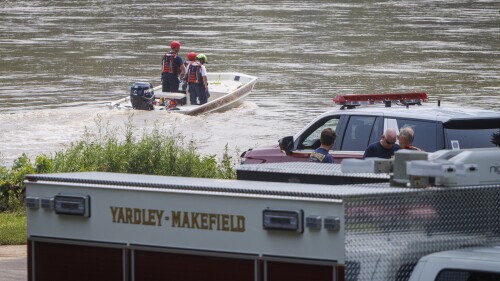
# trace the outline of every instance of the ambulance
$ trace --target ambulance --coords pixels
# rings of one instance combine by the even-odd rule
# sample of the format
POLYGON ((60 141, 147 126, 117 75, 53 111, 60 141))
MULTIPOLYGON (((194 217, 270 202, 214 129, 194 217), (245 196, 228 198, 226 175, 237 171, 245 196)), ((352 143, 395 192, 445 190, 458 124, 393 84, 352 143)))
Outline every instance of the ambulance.
MULTIPOLYGON (((414 152, 398 152, 395 159, 344 160, 340 171, 353 178, 363 178, 370 171, 388 174, 387 181, 349 184, 332 184, 251 180, 224 180, 92 172, 26 175, 27 193, 28 280, 161 280, 274 281, 313 280, 317 281, 370 280, 408 280, 419 260, 429 254, 457 249, 500 245, 500 149, 432 153, 414 152)), ((307 174, 323 173, 320 163, 302 163, 307 174)), ((266 166, 258 166, 259 173, 266 173, 266 166)), ((271 167, 268 172, 275 172, 280 167, 271 167)))

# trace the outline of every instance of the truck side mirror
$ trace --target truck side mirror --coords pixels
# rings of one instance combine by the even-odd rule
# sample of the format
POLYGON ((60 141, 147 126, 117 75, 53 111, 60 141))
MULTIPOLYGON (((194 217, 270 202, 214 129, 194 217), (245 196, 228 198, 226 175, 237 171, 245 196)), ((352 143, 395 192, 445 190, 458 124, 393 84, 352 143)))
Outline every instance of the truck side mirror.
POLYGON ((288 137, 281 138, 279 141, 279 146, 282 151, 285 151, 286 154, 289 155, 291 154, 293 149, 294 143, 293 136, 286 136, 288 137))

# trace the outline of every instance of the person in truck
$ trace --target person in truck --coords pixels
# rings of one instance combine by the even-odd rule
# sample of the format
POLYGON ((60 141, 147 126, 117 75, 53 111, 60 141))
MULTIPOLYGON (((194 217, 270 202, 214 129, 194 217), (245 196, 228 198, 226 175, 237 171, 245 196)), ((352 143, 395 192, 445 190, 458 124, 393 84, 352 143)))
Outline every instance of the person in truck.
POLYGON ((335 143, 336 137, 336 133, 330 128, 325 128, 322 132, 320 138, 321 146, 311 153, 309 160, 310 162, 325 163, 334 163, 334 160, 333 156, 329 154, 329 150, 332 148, 335 143))
POLYGON ((400 149, 404 149, 415 150, 421 151, 421 149, 412 145, 415 135, 414 130, 410 127, 404 127, 400 129, 400 131, 398 137, 400 149))
POLYGON ((182 57, 178 55, 181 46, 180 42, 176 41, 171 41, 171 51, 167 53, 163 56, 162 63, 162 92, 178 92, 180 82, 179 77, 183 78, 186 73, 186 67, 184 66, 182 57))
POLYGON ((390 159, 394 154, 400 147, 397 143, 396 145, 397 135, 396 130, 392 128, 388 128, 381 137, 379 141, 373 143, 368 146, 364 153, 363 158, 376 157, 381 158, 390 159))

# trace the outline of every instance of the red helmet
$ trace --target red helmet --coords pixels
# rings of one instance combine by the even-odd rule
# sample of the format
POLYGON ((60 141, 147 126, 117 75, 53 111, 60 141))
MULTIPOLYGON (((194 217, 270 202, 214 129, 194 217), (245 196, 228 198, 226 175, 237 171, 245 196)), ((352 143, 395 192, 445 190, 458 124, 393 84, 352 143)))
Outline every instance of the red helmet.
POLYGON ((174 48, 177 49, 181 47, 181 46, 180 42, 176 41, 171 41, 170 45, 173 50, 174 48))
POLYGON ((197 53, 191 52, 187 54, 187 57, 189 61, 194 61, 196 59, 197 53))

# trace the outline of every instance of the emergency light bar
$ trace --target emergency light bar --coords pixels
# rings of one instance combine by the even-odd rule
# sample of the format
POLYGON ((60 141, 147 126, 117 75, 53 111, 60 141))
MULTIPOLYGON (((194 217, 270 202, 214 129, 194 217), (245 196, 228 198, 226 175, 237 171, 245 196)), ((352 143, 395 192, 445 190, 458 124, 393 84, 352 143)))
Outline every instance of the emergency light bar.
POLYGON ((344 107, 351 107, 358 106, 362 104, 369 104, 382 103, 386 104, 389 102, 398 102, 404 105, 413 104, 421 104, 422 101, 426 103, 428 98, 426 93, 422 92, 417 92, 413 93, 405 93, 383 94, 357 94, 339 95, 335 96, 333 100, 335 104, 340 105, 344 107))

